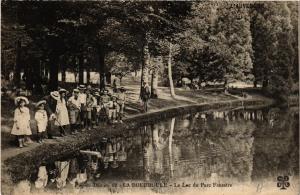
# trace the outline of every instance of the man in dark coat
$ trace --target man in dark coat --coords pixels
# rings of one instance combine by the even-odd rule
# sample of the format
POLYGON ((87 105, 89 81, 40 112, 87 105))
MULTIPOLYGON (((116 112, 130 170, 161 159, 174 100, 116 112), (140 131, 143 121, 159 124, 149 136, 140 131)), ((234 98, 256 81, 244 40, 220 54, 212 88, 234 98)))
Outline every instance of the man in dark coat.
POLYGON ((49 119, 47 129, 48 138, 51 139, 53 139, 53 133, 54 121, 56 118, 55 113, 56 111, 57 101, 59 98, 59 93, 58 91, 54 91, 50 93, 50 95, 44 97, 43 100, 47 100, 46 101, 45 109, 47 113, 49 119))
POLYGON ((144 112, 147 112, 148 110, 148 101, 150 97, 150 89, 147 83, 145 82, 143 82, 143 85, 141 91, 141 98, 143 102, 143 108, 144 112))

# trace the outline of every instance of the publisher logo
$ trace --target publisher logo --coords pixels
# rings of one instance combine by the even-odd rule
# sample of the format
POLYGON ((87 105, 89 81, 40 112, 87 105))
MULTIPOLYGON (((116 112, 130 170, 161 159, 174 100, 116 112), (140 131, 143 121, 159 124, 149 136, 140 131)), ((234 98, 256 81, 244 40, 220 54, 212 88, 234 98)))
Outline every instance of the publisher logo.
POLYGON ((290 185, 289 181, 289 177, 287 176, 278 176, 277 179, 277 187, 281 189, 282 190, 286 190, 286 187, 287 189, 290 185))

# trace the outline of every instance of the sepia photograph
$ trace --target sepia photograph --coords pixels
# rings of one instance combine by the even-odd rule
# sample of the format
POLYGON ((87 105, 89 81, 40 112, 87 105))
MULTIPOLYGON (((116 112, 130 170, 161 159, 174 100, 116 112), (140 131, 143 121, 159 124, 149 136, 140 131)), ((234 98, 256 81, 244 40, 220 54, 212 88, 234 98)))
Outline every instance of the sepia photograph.
POLYGON ((124 0, 114 1, 1 1, 1 195, 49 195, 53 194, 68 195, 74 194, 171 195, 300 195, 299 174, 299 16, 300 7, 298 1, 153 1, 124 0))

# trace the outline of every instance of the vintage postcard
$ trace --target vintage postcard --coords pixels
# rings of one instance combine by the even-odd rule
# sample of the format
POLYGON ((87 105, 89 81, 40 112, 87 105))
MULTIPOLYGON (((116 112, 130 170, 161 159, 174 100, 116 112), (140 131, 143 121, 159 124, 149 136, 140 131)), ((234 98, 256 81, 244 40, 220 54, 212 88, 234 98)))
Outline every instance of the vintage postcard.
POLYGON ((257 195, 299 195, 299 1, 1 1, 1 195, 50 194, 152 194, 257 195))

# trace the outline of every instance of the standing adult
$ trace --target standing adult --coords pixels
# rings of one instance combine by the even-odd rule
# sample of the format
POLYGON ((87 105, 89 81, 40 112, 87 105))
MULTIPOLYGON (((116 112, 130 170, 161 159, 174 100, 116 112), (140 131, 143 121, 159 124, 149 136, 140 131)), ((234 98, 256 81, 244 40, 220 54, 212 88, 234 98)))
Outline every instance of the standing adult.
POLYGON ((117 91, 117 83, 116 79, 114 79, 113 84, 113 92, 116 93, 117 91))
POLYGON ((82 130, 86 125, 87 112, 86 103, 86 98, 87 96, 85 92, 86 88, 85 85, 79 85, 78 89, 79 91, 79 95, 78 95, 80 103, 81 103, 81 107, 80 116, 82 130))
POLYGON ((119 93, 117 95, 117 102, 119 106, 117 111, 117 115, 119 116, 117 116, 120 123, 124 122, 122 120, 124 113, 124 109, 126 100, 126 96, 125 91, 126 91, 124 87, 122 87, 119 89, 119 93))
POLYGON ((108 90, 105 89, 103 92, 103 93, 100 98, 101 104, 101 109, 104 109, 107 117, 108 117, 109 111, 109 102, 111 98, 110 97, 108 94, 108 90))
POLYGON ((79 91, 78 89, 74 89, 73 91, 73 95, 68 99, 67 104, 68 108, 69 108, 70 121, 70 125, 71 133, 76 135, 77 131, 80 121, 79 116, 81 108, 81 103, 79 97, 79 91))
POLYGON ((143 111, 146 112, 148 111, 148 103, 150 96, 150 90, 149 85, 145 82, 144 81, 142 86, 141 93, 141 98, 143 102, 143 111))
POLYGON ((56 115, 55 126, 56 124, 59 128, 60 134, 61 136, 65 136, 66 134, 65 130, 67 125, 69 125, 69 117, 65 99, 66 93, 67 91, 65 89, 61 88, 59 91, 60 97, 58 101, 57 100, 56 115))
POLYGON ((54 121, 56 120, 55 111, 56 113, 57 102, 60 98, 60 95, 58 91, 53 91, 49 93, 51 94, 45 97, 42 99, 46 101, 45 108, 46 111, 49 119, 47 128, 48 128, 47 132, 48 136, 49 139, 53 139, 53 133, 54 121))
POLYGON ((92 90, 88 89, 86 91, 86 119, 85 123, 88 130, 90 130, 92 125, 92 112, 94 104, 95 99, 94 98, 91 93, 91 91, 92 90))

